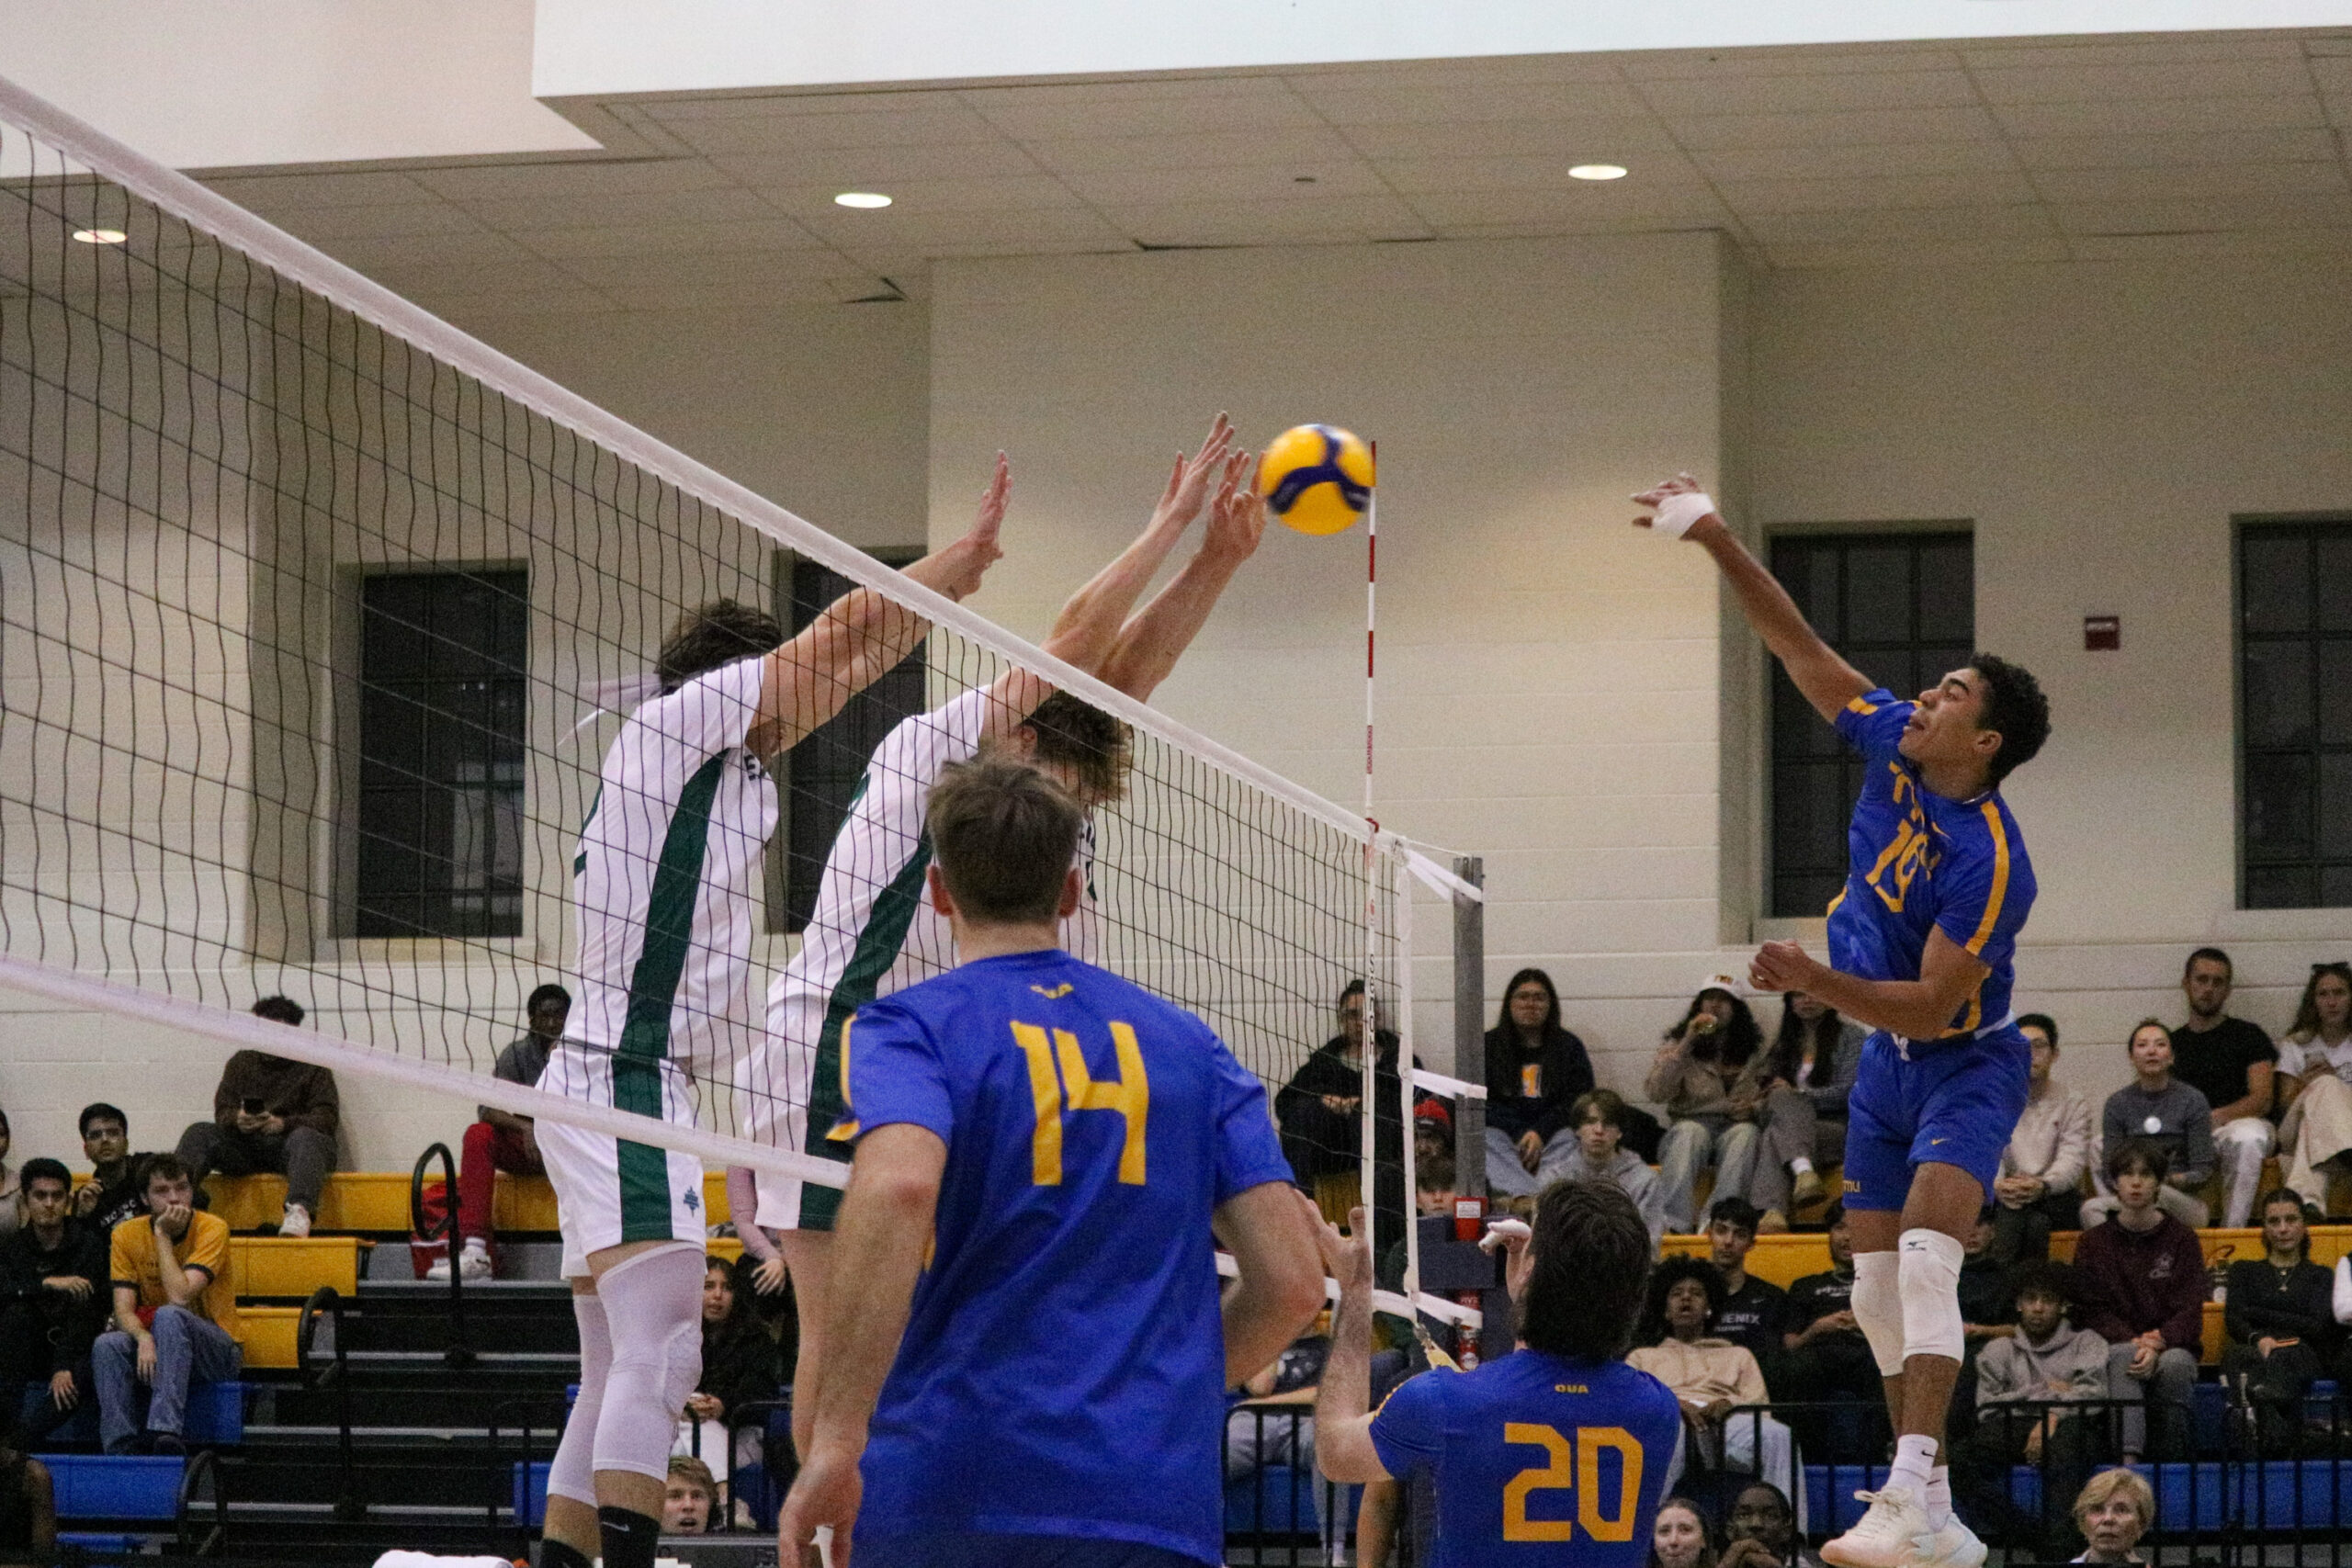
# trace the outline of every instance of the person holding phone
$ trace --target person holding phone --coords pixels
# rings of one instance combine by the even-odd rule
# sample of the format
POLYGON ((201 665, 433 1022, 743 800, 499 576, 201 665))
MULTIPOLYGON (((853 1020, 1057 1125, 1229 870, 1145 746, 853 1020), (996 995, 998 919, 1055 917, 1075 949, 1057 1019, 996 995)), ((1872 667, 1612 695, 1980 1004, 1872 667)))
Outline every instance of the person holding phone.
MULTIPOLYGON (((177 1157, 189 1168, 197 1192, 211 1171, 235 1176, 271 1172, 286 1176, 288 1190, 277 1234, 289 1237, 308 1236, 326 1176, 335 1164, 340 1098, 330 1070, 248 1049, 230 1057, 215 1093, 214 1120, 190 1124, 178 1142, 177 1157)), ((301 1006, 279 995, 256 1002, 254 1016, 299 1028, 305 1016, 301 1006)))

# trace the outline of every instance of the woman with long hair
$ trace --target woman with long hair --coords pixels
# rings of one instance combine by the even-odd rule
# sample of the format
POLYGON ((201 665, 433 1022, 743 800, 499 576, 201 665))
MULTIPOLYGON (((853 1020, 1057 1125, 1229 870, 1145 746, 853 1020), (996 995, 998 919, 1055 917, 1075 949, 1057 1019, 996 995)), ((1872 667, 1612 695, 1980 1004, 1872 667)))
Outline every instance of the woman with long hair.
POLYGON ((1666 1498, 1659 1507, 1653 1529, 1651 1546, 1645 1568, 1714 1568, 1718 1555, 1709 1522, 1698 1504, 1686 1496, 1666 1498))
POLYGON ((1669 1231, 1696 1232, 1695 1183, 1699 1172, 1713 1166, 1718 1196, 1747 1195, 1758 1157, 1762 1081, 1770 1062, 1762 1051, 1761 1032, 1733 976, 1715 974, 1703 982, 1682 1018, 1665 1036, 1645 1084, 1645 1099, 1663 1105, 1670 1120, 1660 1147, 1660 1203, 1669 1231))
POLYGON ((1579 1097, 1595 1088, 1594 1072, 1582 1040, 1563 1026, 1557 991, 1546 972, 1531 966, 1510 976, 1497 1025, 1486 1032, 1487 1187, 1503 1197, 1532 1195, 1556 1179, 1577 1149, 1569 1111, 1579 1097))
POLYGON ((2283 1113, 2278 1141, 2286 1156, 2284 1179, 2318 1215, 2326 1213, 2329 1179, 2352 1151, 2352 965, 2337 960, 2313 964, 2291 1026, 2280 1043, 2276 1078, 2283 1113))

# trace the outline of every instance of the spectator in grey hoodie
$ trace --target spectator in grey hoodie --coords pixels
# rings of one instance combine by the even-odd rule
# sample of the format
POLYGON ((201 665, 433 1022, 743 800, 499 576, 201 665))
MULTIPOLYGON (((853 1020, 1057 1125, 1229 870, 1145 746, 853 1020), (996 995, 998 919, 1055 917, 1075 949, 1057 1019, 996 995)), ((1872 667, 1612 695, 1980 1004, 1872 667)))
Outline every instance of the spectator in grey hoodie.
POLYGON ((2034 1261, 2018 1270, 2014 1295, 2019 1320, 2018 1334, 1988 1343, 1976 1362, 1977 1426, 1952 1460, 1953 1492, 1973 1520, 1997 1521, 2006 1540, 2020 1541, 2041 1534, 2045 1560, 2062 1561, 2073 1551, 2069 1522, 2057 1506, 2079 1489, 2106 1446, 2101 1422, 2052 1406, 2107 1397, 2109 1345, 2096 1331, 2073 1326, 2066 1319, 2068 1280, 2064 1266, 2034 1261), (2044 1464, 2044 1517, 2039 1522, 2021 1518, 2010 1499, 2007 1482, 2013 1463, 2044 1464))
MULTIPOLYGON (((2156 1206, 2193 1230, 2204 1227, 2209 1221, 2208 1204, 2195 1195, 2213 1175, 2218 1160, 2212 1134, 2211 1107, 2203 1093, 2172 1077, 2174 1052, 2170 1032, 2159 1020, 2148 1017, 2132 1029, 2129 1047, 2135 1080, 2109 1096, 2103 1109, 2100 1148, 2095 1167, 2104 1178, 2104 1152, 2134 1138, 2147 1138, 2165 1149, 2172 1165, 2158 1189, 2156 1206)), ((2080 1213, 2081 1227, 2087 1231, 2115 1213, 2119 1204, 2110 1181, 2100 1180, 2100 1194, 2084 1201, 2080 1213)))
POLYGON ((1666 1226, 1657 1173, 1632 1151, 1621 1147, 1626 1107, 1619 1095, 1608 1089, 1592 1089, 1579 1096, 1571 1105, 1568 1122, 1576 1136, 1576 1153, 1557 1167, 1561 1179, 1607 1182, 1622 1188, 1633 1201, 1649 1232, 1654 1257, 1666 1226))

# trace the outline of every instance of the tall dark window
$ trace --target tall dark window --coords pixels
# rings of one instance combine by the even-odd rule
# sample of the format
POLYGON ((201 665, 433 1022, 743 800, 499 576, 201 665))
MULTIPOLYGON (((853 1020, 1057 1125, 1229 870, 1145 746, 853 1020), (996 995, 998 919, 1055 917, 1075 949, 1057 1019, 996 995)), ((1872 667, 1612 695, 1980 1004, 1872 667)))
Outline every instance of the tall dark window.
MULTIPOLYGON (((783 847, 784 919, 786 931, 802 931, 812 914, 824 864, 875 750, 894 726, 926 706, 925 646, 920 643, 905 660, 847 703, 840 714, 800 741, 787 755, 784 824, 777 837, 783 847)), ((806 627, 824 607, 856 585, 820 563, 794 559, 789 565, 787 624, 795 633, 806 627)), ((882 558, 897 566, 915 558, 913 552, 895 552, 882 558)))
POLYGON ((2241 906, 2247 908, 2352 907, 2352 521, 2246 524, 2239 536, 2241 906))
MULTIPOLYGON (((1822 636, 1872 682, 1905 698, 1969 659, 1973 651, 1973 546, 1969 533, 1939 531, 1859 535, 1796 535, 1776 537, 1770 547, 1770 568, 1822 636)), ((1819 915, 1840 889, 1847 874, 1847 827, 1862 779, 1862 763, 1804 699, 1775 660, 1771 679, 1770 722, 1771 838, 1770 908, 1774 917, 1819 915)))
POLYGON ((360 937, 491 937, 521 935, 528 598, 525 570, 391 572, 367 577, 362 584, 356 933, 360 937))

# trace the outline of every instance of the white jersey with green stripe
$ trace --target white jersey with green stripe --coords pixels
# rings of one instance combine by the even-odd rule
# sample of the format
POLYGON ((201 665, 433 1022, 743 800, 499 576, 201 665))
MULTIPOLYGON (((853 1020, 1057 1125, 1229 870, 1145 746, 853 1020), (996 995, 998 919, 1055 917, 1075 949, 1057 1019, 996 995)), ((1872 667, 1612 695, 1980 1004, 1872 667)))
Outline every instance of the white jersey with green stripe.
POLYGON ((759 656, 710 671, 636 708, 605 754, 595 804, 582 830, 575 871, 579 992, 567 1028, 566 1043, 591 1053, 675 1064, 697 1078, 730 1076, 748 1055, 760 1029, 751 961, 763 885, 763 853, 779 816, 775 785, 758 758, 743 744, 758 716, 767 660, 759 656))
MULTIPOLYGON (((861 1005, 955 966, 952 930, 931 900, 926 879, 933 852, 924 824, 929 793, 945 767, 974 756, 988 730, 994 691, 979 687, 897 725, 876 748, 828 857, 802 946, 769 987, 765 1047, 744 1075, 755 1139, 846 1159, 849 1148, 822 1137, 842 1107, 838 1052, 841 1028, 861 1005)), ((1091 820, 1080 852, 1086 887, 1080 908, 1062 928, 1065 948, 1091 962, 1100 944, 1091 820)), ((797 1183, 762 1177, 761 1224, 792 1229, 799 1205, 797 1183)))

